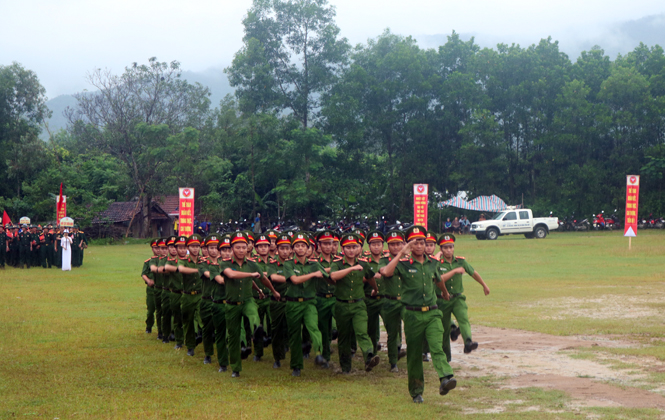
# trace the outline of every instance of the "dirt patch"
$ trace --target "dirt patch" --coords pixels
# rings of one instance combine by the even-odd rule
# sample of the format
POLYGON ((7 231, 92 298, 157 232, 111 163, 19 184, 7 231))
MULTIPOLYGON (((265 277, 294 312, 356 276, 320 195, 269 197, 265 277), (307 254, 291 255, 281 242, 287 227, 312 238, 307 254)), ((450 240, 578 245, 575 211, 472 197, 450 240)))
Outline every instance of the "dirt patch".
POLYGON ((651 291, 638 295, 632 296, 608 294, 592 298, 573 298, 569 297, 563 298, 547 299, 524 305, 524 306, 538 311, 534 313, 543 313, 539 317, 540 319, 559 320, 575 318, 606 319, 631 319, 655 317, 659 317, 659 311, 655 308, 647 306, 650 303, 657 304, 662 302, 663 294, 651 291))
MULTIPOLYGON (((648 372, 658 368, 665 368, 661 362, 634 357, 615 356, 604 353, 591 360, 572 356, 577 354, 574 349, 596 347, 637 347, 641 344, 621 340, 614 336, 571 336, 563 337, 512 329, 473 326, 473 338, 479 342, 479 349, 469 354, 464 354, 462 339, 452 343, 452 364, 458 378, 486 376, 490 375, 507 378, 506 386, 510 388, 521 387, 536 387, 561 390, 569 394, 575 402, 569 407, 605 407, 656 408, 665 410, 665 397, 659 393, 661 389, 649 391, 635 387, 647 385, 652 387, 659 384, 650 383, 648 372)), ((382 333, 381 340, 385 351, 386 335, 382 333)), ((500 410, 504 407, 495 407, 491 410, 500 410)))
POLYGON ((577 406, 592 406, 615 407, 620 406, 632 408, 652 408, 665 409, 665 397, 648 391, 635 388, 621 388, 603 383, 587 378, 577 378, 558 375, 546 374, 542 375, 523 375, 512 378, 509 382, 512 387, 536 387, 548 389, 555 389, 564 391, 577 400, 583 403, 577 406))

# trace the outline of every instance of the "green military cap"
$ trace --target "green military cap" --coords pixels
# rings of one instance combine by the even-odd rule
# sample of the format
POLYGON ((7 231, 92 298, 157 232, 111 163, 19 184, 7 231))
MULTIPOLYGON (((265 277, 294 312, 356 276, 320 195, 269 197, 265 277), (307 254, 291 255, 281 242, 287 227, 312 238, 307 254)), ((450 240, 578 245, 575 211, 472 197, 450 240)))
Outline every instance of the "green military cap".
POLYGON ((176 242, 178 238, 177 236, 169 236, 167 239, 167 243, 166 241, 167 246, 175 245, 176 242))
POLYGON ((295 232, 293 231, 288 231, 284 233, 290 237, 294 237, 293 236, 295 232))
POLYGON ((344 247, 350 245, 360 245, 362 244, 362 240, 360 236, 358 234, 354 233, 347 233, 341 236, 341 243, 342 247, 344 247))
POLYGON ((157 247, 158 245, 159 238, 157 238, 153 239, 150 243, 150 246, 153 247, 157 247))
POLYGON ((387 240, 386 238, 387 243, 396 242, 403 242, 405 241, 405 237, 404 232, 403 232, 399 230, 392 230, 387 233, 387 240))
POLYGON ((410 241, 414 239, 426 239, 427 235, 427 231, 423 226, 415 225, 410 227, 406 230, 405 235, 407 241, 410 241))
POLYGON ((354 233, 359 236, 361 243, 364 243, 367 235, 362 229, 354 229, 353 232, 354 233))
POLYGON ((251 242, 255 242, 254 234, 253 232, 249 230, 246 230, 242 232, 246 235, 248 241, 251 242))
POLYGON ((315 237, 316 241, 334 240, 336 238, 335 237, 334 233, 330 230, 324 230, 319 232, 318 232, 315 237))
POLYGON ((13 228, 12 224, 11 223, 7 223, 4 227, 7 229, 9 229, 13 228))
POLYGON ((426 234, 426 242, 432 242, 436 243, 437 241, 437 237, 436 233, 429 231, 426 234))
POLYGON ((219 243, 220 239, 219 235, 215 234, 210 234, 212 235, 208 235, 204 240, 204 244, 201 244, 206 246, 210 245, 214 245, 217 246, 219 243))
POLYGON ((270 239, 277 239, 278 235, 281 233, 273 229, 268 229, 264 234, 270 239))
POLYGON ((246 233, 241 231, 239 232, 235 232, 231 237, 231 245, 241 242, 248 243, 248 239, 246 233))
POLYGON ((76 223, 75 225, 74 223, 73 228, 78 229, 79 227, 76 223))
POLYGON ((292 246, 299 242, 305 243, 308 247, 310 243, 310 240, 309 235, 305 232, 299 232, 294 234, 291 238, 291 244, 292 246))
POLYGON ((450 233, 443 233, 438 239, 438 245, 441 246, 447 243, 454 243, 456 239, 454 235, 450 233))
POLYGON ((279 235, 277 239, 276 244, 278 246, 285 244, 291 245, 291 238, 288 234, 284 233, 284 234, 279 235))
POLYGON ((201 245, 202 239, 200 235, 198 234, 193 234, 187 239, 186 244, 187 246, 192 245, 197 245, 195 244, 201 245))
POLYGON ((379 240, 382 242, 386 241, 385 240, 385 235, 381 232, 377 230, 373 230, 375 231, 370 231, 367 236, 367 239, 368 243, 373 241, 377 241, 379 240))
POLYGON ((222 236, 219 243, 219 248, 222 249, 220 248, 230 247, 231 245, 231 235, 227 233, 222 236))

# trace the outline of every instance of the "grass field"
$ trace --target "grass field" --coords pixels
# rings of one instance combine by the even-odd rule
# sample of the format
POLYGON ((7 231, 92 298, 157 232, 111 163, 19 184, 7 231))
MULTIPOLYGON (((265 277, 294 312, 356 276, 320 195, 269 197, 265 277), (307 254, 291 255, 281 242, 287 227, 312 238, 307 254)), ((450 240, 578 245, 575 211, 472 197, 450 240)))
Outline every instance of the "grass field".
MULTIPOLYGON (((151 253, 146 245, 94 246, 86 251, 84 266, 71 272, 40 269, 0 271, 0 418, 247 418, 308 419, 451 418, 661 418, 665 412, 652 408, 570 406, 571 396, 559 390, 504 387, 505 378, 490 371, 465 376, 464 368, 458 368, 459 387, 447 396, 438 396, 436 372, 427 363, 425 405, 412 404, 407 388, 405 359, 399 362, 400 375, 389 374, 385 358, 373 372, 355 371, 350 377, 314 368, 310 358, 300 378, 292 378, 286 362, 281 370, 273 370, 270 348, 261 362, 244 361, 242 377, 233 381, 229 373, 218 373, 215 365, 202 365, 202 347, 193 358, 145 333, 145 288, 139 275, 142 263, 151 253), (499 405, 504 407, 499 413, 488 409, 499 405)), ((513 328, 555 335, 600 335, 627 340, 635 345, 619 348, 593 347, 577 352, 575 358, 628 357, 665 362, 665 322, 662 315, 665 304, 665 232, 641 231, 628 252, 628 240, 616 232, 551 234, 544 240, 527 240, 520 236, 500 238, 496 241, 478 241, 470 236, 458 238, 456 254, 465 256, 490 286, 491 294, 484 298, 481 288, 467 276, 465 282, 472 325, 513 328)), ((665 386, 665 374, 647 370, 646 375, 655 393, 665 386)), ((362 363, 356 358, 354 368, 362 363)))

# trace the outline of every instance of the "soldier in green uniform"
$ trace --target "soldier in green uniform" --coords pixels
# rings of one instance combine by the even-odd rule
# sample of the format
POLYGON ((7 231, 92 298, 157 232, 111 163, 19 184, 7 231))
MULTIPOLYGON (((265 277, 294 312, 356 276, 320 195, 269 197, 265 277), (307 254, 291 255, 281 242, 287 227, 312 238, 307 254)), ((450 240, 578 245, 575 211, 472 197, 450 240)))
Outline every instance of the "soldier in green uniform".
POLYGON ((454 314, 459 325, 459 329, 464 340, 464 353, 469 353, 478 348, 478 343, 472 340, 471 331, 468 315, 468 308, 464 291, 462 277, 465 272, 481 285, 486 296, 491 292, 478 272, 468 263, 464 257, 454 255, 455 236, 451 234, 442 234, 438 242, 442 253, 442 257, 439 267, 439 271, 451 299, 445 300, 436 300, 443 315, 442 323, 444 328, 443 343, 443 349, 450 362, 451 359, 450 337, 451 333, 451 314, 454 314))
POLYGON ((54 265, 58 268, 62 268, 62 249, 60 245, 60 242, 63 236, 62 229, 58 226, 54 234, 54 265))
POLYGON ((79 230, 78 233, 79 238, 80 242, 79 245, 80 251, 79 262, 79 266, 82 266, 84 257, 85 249, 87 249, 88 245, 88 240, 86 235, 83 230, 79 230))
POLYGON ((230 235, 223 235, 219 244, 219 249, 221 256, 218 260, 218 265, 211 264, 208 269, 207 277, 214 279, 215 283, 212 294, 212 298, 213 306, 212 310, 213 314, 213 320, 215 331, 215 343, 219 367, 219 372, 226 372, 229 361, 227 342, 227 333, 225 309, 226 297, 226 290, 225 281, 221 272, 223 263, 230 261, 232 255, 230 239, 230 235))
POLYGON ((5 231, 5 227, 1 225, 0 226, 0 269, 5 269, 6 254, 7 255, 8 254, 8 250, 7 235, 5 231))
POLYGON ((231 377, 239 377, 242 367, 240 350, 242 329, 242 317, 246 316, 249 320, 255 346, 263 345, 264 331, 258 316, 258 308, 252 296, 252 288, 258 288, 252 279, 259 279, 271 290, 275 297, 279 299, 280 295, 265 276, 258 265, 254 262, 247 260, 248 239, 246 234, 242 232, 236 232, 231 239, 231 244, 233 255, 230 261, 223 263, 222 270, 226 287, 227 298, 225 307, 227 328, 229 337, 229 357, 233 372, 231 377))
POLYGON ((179 272, 180 260, 187 260, 187 241, 189 239, 185 236, 178 236, 175 242, 177 257, 168 259, 163 270, 169 273, 170 281, 169 287, 171 293, 169 297, 171 309, 173 316, 173 326, 175 342, 175 350, 182 349, 184 342, 184 332, 182 314, 182 308, 181 304, 183 293, 183 274, 179 272))
POLYGON ((36 225, 30 225, 31 245, 32 243, 31 254, 31 266, 36 267, 40 266, 40 241, 39 243, 40 232, 36 225))
POLYGON ((154 298, 155 274, 150 267, 158 261, 160 252, 158 246, 158 240, 154 239, 150 244, 154 255, 150 258, 144 261, 141 276, 146 285, 146 297, 147 315, 145 323, 146 324, 146 328, 145 332, 149 334, 152 332, 152 328, 155 322, 155 300, 154 298))
MULTIPOLYGON (((329 283, 325 277, 318 279, 314 279, 316 286, 316 302, 318 317, 318 326, 322 336, 322 355, 326 362, 323 366, 327 368, 331 357, 332 328, 333 316, 336 301, 335 296, 335 286, 329 283)), ((335 259, 340 260, 342 258, 333 256, 334 250, 334 234, 329 230, 324 230, 317 235, 316 239, 319 245, 320 255, 317 260, 327 273, 330 274, 331 267, 335 259)))
POLYGON ((71 264, 72 268, 80 266, 80 237, 78 234, 78 225, 75 224, 72 229, 71 235, 72 241, 71 260, 71 264))
MULTIPOLYGON (((271 318, 271 328, 272 346, 274 362, 273 368, 277 368, 281 367, 281 362, 285 357, 285 350, 288 343, 288 330, 285 313, 286 305, 286 301, 284 297, 271 296, 270 310, 271 318)), ((281 294, 285 292, 287 287, 285 275, 286 262, 290 259, 292 252, 291 241, 289 235, 284 233, 279 235, 276 242, 277 250, 277 258, 270 261, 268 274, 270 279, 273 283, 275 289, 281 294)))
POLYGON ((365 303, 367 307, 368 324, 367 329, 368 333, 373 345, 373 351, 376 355, 379 350, 380 328, 380 317, 385 299, 382 284, 382 276, 379 274, 379 270, 382 266, 380 261, 383 256, 383 250, 385 237, 382 232, 376 231, 372 231, 367 234, 367 241, 369 245, 369 251, 370 255, 367 257, 367 261, 372 270, 375 274, 374 278, 378 288, 378 294, 372 296, 372 289, 368 282, 364 284, 365 298, 365 303))
POLYGON ((158 332, 157 338, 163 341, 164 337, 163 332, 163 323, 162 300, 164 281, 164 274, 163 269, 159 271, 159 268, 164 266, 167 259, 168 249, 167 250, 166 240, 157 238, 158 258, 152 260, 150 269, 154 276, 154 287, 153 291, 154 295, 156 324, 158 332))
POLYGON ((456 387, 457 382, 453 375, 453 371, 447 361, 443 348, 442 340, 443 336, 442 314, 436 303, 435 286, 442 290, 444 300, 450 298, 443 282, 439 275, 439 262, 429 257, 425 252, 426 228, 415 225, 406 230, 407 244, 399 253, 381 272, 385 277, 397 276, 401 279, 402 300, 405 310, 403 316, 407 345, 407 363, 409 392, 415 403, 423 403, 424 381, 422 354, 423 339, 429 342, 433 365, 440 378, 439 394, 444 395, 456 387), (410 253, 411 257, 403 258, 410 253))
POLYGON ((166 270, 168 271, 182 274, 182 281, 183 287, 181 301, 181 310, 185 345, 188 349, 187 356, 194 356, 194 350, 197 344, 196 339, 195 324, 201 298, 202 288, 202 280, 199 273, 201 239, 198 234, 193 234, 187 240, 186 245, 189 252, 189 256, 182 258, 178 258, 177 265, 175 268, 167 261, 166 270))
MULTIPOLYGON (((385 301, 381 310, 381 314, 387 334, 387 343, 388 355, 390 366, 390 371, 394 373, 400 372, 397 366, 397 361, 406 356, 406 351, 401 349, 402 338, 401 333, 402 314, 404 310, 401 300, 401 282, 398 276, 382 276, 381 285, 382 291, 385 301)), ((381 258, 379 265, 379 272, 395 258, 404 246, 404 234, 398 230, 394 230, 387 233, 388 255, 381 258)))
POLYGON ((159 259, 159 264, 157 270, 157 274, 161 274, 162 279, 161 284, 161 323, 162 342, 167 344, 176 337, 170 338, 173 331, 172 326, 172 312, 170 299, 171 299, 170 285, 171 281, 171 276, 175 274, 166 271, 165 268, 166 264, 170 261, 175 262, 177 258, 177 252, 175 245, 177 238, 176 236, 172 236, 165 239, 165 251, 164 258, 159 259))
POLYGON ((23 224, 21 230, 18 235, 19 251, 19 266, 23 269, 24 267, 29 269, 31 262, 32 241, 31 234, 29 233, 27 225, 23 224))
MULTIPOLYGON (((210 267, 213 266, 219 267, 218 258, 219 260, 219 238, 217 234, 212 234, 205 238, 204 247, 207 252, 207 258, 201 262, 199 270, 202 280, 202 296, 200 304, 200 316, 203 324, 202 333, 202 340, 205 355, 204 360, 204 364, 210 364, 212 356, 214 356, 214 349, 215 341, 214 336, 215 328, 213 318, 213 294, 216 284, 214 278, 218 273, 211 277, 210 274, 210 267), (204 275, 207 271, 208 275, 204 275)), ((215 270, 212 271, 219 271, 219 269, 215 270)))
POLYGON ((55 233, 52 224, 48 224, 46 228, 45 234, 46 238, 46 257, 48 268, 52 268, 54 264, 54 247, 55 233))
MULTIPOLYGON (((260 322, 266 334, 269 334, 270 328, 270 301, 271 291, 261 283, 257 285, 265 298, 259 299, 259 290, 253 290, 253 295, 258 307, 258 313, 260 322)), ((257 263, 266 277, 268 276, 269 267, 270 261, 269 252, 271 244, 269 237, 263 233, 256 236, 255 248, 258 256, 249 260, 257 263)), ((264 354, 265 341, 254 348, 254 361, 260 361, 264 354)), ((250 345, 248 342, 246 345, 250 345)))
POLYGON ((265 235, 270 239, 269 256, 270 258, 275 259, 277 258, 277 244, 276 246, 277 239, 280 233, 273 229, 272 229, 265 231, 264 235, 265 235))
POLYGON ((331 268, 330 279, 335 285, 335 293, 336 299, 335 316, 339 333, 338 346, 340 363, 343 373, 349 373, 351 369, 351 345, 355 338, 363 353, 365 364, 365 370, 369 372, 380 362, 379 356, 374 354, 373 344, 367 333, 367 309, 364 300, 364 283, 369 282, 373 290, 372 295, 378 294, 378 288, 374 279, 374 272, 366 261, 357 257, 362 251, 358 235, 352 233, 343 235, 341 243, 344 253, 344 260, 336 261, 331 268))
POLYGON ((321 355, 322 346, 321 339, 321 334, 318 328, 318 319, 315 300, 316 296, 316 285, 313 279, 320 279, 330 277, 316 259, 308 259, 307 254, 310 247, 310 243, 308 235, 304 233, 298 233, 293 236, 291 243, 295 256, 293 260, 287 262, 284 275, 286 279, 287 289, 285 293, 286 305, 285 313, 289 335, 289 344, 291 351, 290 366, 292 370, 292 376, 299 376, 304 366, 303 359, 303 350, 301 345, 303 341, 302 330, 306 328, 312 343, 311 348, 316 352, 315 365, 322 366, 328 364, 321 355))

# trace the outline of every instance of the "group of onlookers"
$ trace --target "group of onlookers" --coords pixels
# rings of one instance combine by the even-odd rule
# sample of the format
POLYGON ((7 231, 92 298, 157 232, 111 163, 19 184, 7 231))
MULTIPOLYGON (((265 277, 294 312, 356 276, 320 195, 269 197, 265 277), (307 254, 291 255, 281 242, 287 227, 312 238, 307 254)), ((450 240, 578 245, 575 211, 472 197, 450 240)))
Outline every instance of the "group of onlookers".
MULTIPOLYGON (((444 225, 444 232, 452 233, 457 234, 462 234, 469 233, 471 223, 465 215, 459 217, 456 217, 451 221, 449 217, 447 219, 444 225)), ((485 220, 485 215, 481 213, 479 220, 485 220)))

